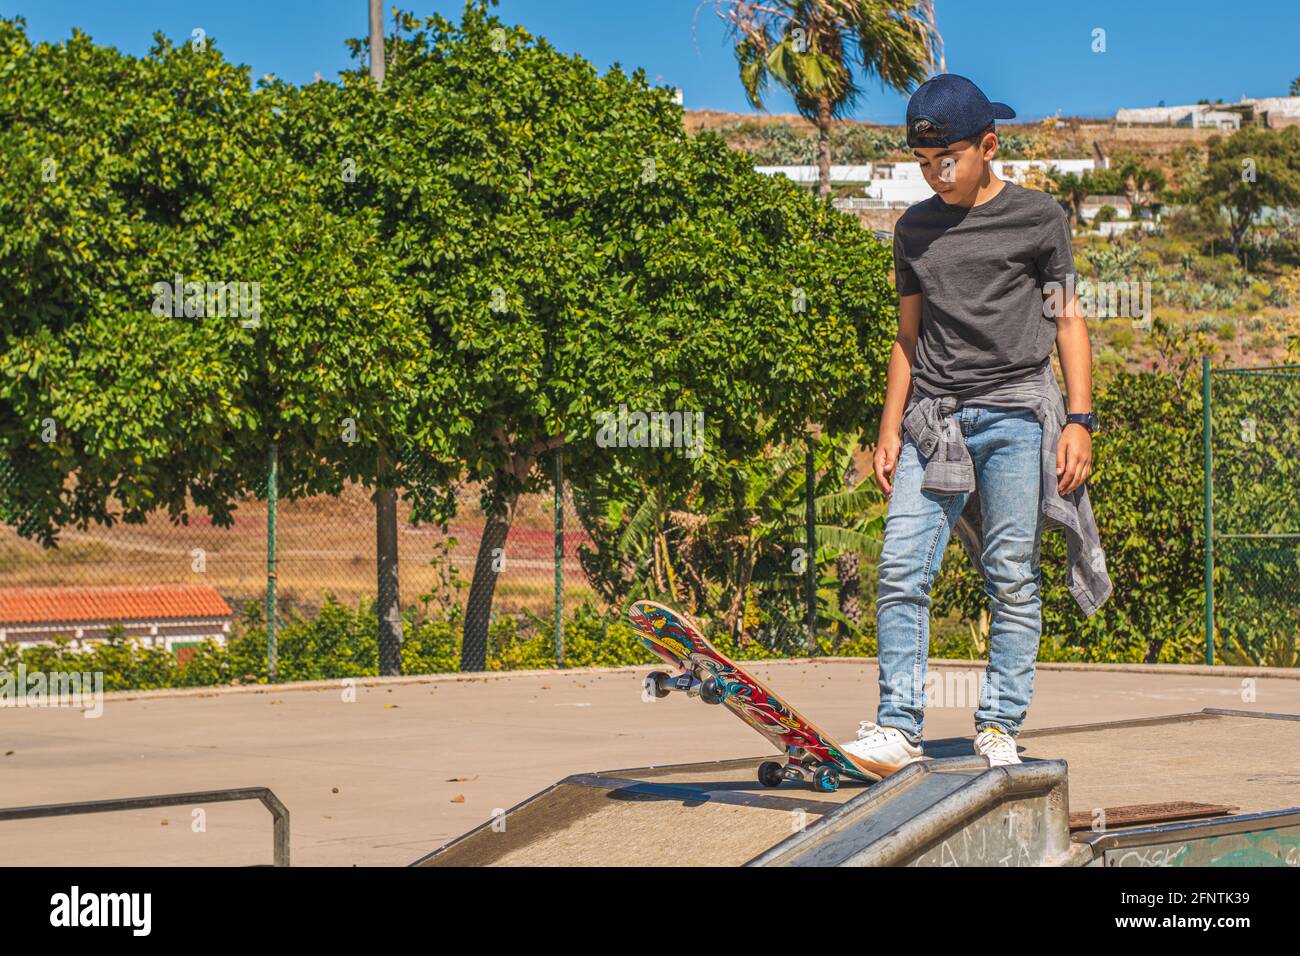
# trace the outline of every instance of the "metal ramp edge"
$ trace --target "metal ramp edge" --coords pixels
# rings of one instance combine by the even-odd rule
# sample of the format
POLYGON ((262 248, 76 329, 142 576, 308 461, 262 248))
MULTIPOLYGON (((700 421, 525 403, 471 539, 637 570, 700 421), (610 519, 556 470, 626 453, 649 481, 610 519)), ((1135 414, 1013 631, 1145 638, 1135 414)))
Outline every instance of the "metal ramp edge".
POLYGON ((745 864, 751 866, 1043 865, 1081 865, 1092 859, 1091 849, 1070 839, 1066 761, 1042 760, 992 768, 984 756, 933 759, 914 764, 880 782, 745 864))
POLYGON ((1087 846, 1091 861, 1085 865, 1110 867, 1229 866, 1300 866, 1300 806, 1284 809, 1234 815, 1190 822, 1179 822, 1105 832, 1079 834, 1074 837, 1077 845, 1087 846))

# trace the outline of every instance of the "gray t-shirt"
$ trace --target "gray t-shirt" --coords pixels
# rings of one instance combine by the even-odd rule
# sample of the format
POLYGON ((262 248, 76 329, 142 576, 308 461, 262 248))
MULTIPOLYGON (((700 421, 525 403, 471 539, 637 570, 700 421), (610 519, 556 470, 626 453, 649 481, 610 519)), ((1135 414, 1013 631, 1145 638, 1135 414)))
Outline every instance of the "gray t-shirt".
POLYGON ((1020 378, 1049 361, 1056 335, 1056 321, 1045 314, 1042 286, 1048 282, 1064 282, 1074 271, 1068 218, 1058 202, 1048 194, 1007 182, 992 199, 968 209, 947 205, 938 195, 910 207, 897 222, 894 235, 895 285, 900 296, 922 293, 924 305, 912 376, 925 391, 968 398, 983 390, 1020 378))

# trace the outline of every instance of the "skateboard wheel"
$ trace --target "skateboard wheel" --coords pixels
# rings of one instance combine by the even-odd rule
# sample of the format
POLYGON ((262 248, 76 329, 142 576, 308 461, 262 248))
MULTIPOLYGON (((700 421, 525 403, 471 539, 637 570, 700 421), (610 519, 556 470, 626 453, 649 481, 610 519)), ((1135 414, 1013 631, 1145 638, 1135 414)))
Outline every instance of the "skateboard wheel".
POLYGON ((663 672, 656 671, 647 675, 644 681, 644 691, 646 697, 663 698, 669 696, 670 692, 662 686, 662 682, 668 680, 670 675, 663 672))
POLYGON ((758 775, 759 782, 764 786, 769 788, 779 786, 785 778, 783 765, 773 761, 765 761, 760 765, 758 775))
POLYGON ((701 699, 710 704, 720 704, 725 700, 726 696, 725 688, 713 677, 710 677, 701 683, 700 692, 701 699))
POLYGON ((838 789, 840 781, 838 771, 832 766, 821 766, 814 772, 812 780, 814 786, 817 790, 829 793, 834 792, 838 789))

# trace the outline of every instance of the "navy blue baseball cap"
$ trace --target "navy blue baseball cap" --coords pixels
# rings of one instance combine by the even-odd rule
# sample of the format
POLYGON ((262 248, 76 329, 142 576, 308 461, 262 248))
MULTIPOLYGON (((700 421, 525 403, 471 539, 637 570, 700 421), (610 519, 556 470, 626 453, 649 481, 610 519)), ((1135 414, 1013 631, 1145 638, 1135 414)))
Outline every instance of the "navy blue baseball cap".
POLYGON ((1015 111, 1005 103, 989 101, 983 92, 971 80, 956 74, 945 73, 932 78, 920 86, 909 99, 907 110, 908 146, 937 147, 946 146, 973 136, 989 126, 996 119, 1011 119, 1016 117, 1015 111), (918 119, 926 119, 936 127, 936 131, 914 141, 910 132, 911 124, 918 119))

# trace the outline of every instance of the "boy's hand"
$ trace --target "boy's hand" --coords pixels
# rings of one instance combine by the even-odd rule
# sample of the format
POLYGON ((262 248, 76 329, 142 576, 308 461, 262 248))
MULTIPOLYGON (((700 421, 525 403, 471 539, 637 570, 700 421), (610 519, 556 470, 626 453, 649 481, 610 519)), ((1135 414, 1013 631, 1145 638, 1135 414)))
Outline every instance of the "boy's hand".
POLYGON ((892 493, 892 484, 889 479, 894 470, 898 460, 901 448, 901 437, 893 432, 881 435, 873 457, 874 474, 878 487, 888 498, 892 493))
POLYGON ((1084 483, 1090 474, 1092 449, 1092 436, 1088 429, 1082 425, 1072 423, 1066 425, 1061 433, 1058 445, 1056 474, 1058 479, 1058 493, 1062 495, 1068 494, 1084 483))

